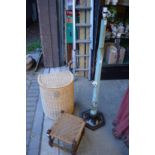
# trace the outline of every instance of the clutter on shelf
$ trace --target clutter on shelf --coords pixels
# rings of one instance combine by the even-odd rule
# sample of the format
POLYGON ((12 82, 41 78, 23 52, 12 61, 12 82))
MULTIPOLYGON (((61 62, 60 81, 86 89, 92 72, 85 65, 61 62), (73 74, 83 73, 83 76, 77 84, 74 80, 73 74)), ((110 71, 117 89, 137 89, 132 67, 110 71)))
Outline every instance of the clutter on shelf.
MULTIPOLYGON (((106 39, 115 38, 128 38, 129 36, 129 24, 128 15, 126 15, 125 20, 123 16, 122 17, 122 12, 119 11, 122 10, 118 8, 113 6, 110 6, 108 7, 109 9, 108 15, 109 14, 108 18, 108 22, 106 32, 106 39)), ((123 12, 125 13, 126 11, 124 10, 123 12)))
POLYGON ((112 4, 113 5, 117 5, 118 1, 119 0, 105 0, 105 4, 107 5, 112 4))
POLYGON ((124 62, 126 51, 126 49, 124 47, 120 46, 119 50, 114 43, 109 43, 105 48, 105 60, 106 64, 123 64, 124 62))
POLYGON ((129 36, 129 25, 127 22, 125 25, 121 22, 117 24, 115 23, 109 23, 107 27, 106 36, 106 40, 113 38, 113 39, 118 38, 128 38, 129 36))
POLYGON ((124 47, 121 47, 119 51, 119 55, 118 64, 123 64, 125 56, 125 51, 126 51, 124 47))
POLYGON ((106 60, 108 64, 116 64, 117 58, 118 53, 117 55, 117 48, 113 45, 111 45, 107 47, 107 49, 106 53, 107 51, 106 56, 106 60))
POLYGON ((121 64, 128 63, 128 59, 126 59, 126 58, 128 54, 128 49, 129 45, 128 41, 129 37, 129 23, 127 11, 127 8, 123 10, 119 9, 119 7, 109 5, 108 8, 109 10, 108 15, 109 13, 108 20, 108 21, 106 29, 106 35, 105 39, 106 45, 105 49, 104 62, 103 64, 121 64), (125 18, 124 16, 125 13, 125 18))
POLYGON ((127 6, 129 5, 129 0, 105 0, 105 4, 107 5, 111 5, 109 4, 114 5, 115 5, 119 4, 127 6))

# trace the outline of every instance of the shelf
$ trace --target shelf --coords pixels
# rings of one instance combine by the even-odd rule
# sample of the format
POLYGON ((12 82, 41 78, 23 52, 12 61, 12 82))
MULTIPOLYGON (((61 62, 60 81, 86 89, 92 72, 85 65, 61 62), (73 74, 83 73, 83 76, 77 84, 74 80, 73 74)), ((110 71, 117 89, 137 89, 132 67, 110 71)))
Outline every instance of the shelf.
POLYGON ((103 5, 106 7, 112 6, 113 7, 119 7, 117 6, 124 7, 129 7, 129 4, 127 3, 119 3, 116 5, 108 4, 110 5, 103 5))
MULTIPOLYGON (((120 39, 120 46, 124 47, 126 50, 125 56, 124 59, 124 63, 122 64, 108 64, 105 62, 106 58, 106 51, 105 53, 102 68, 101 76, 101 80, 105 80, 122 79, 128 79, 129 77, 129 55, 129 38, 130 36, 123 35, 119 38, 115 37, 116 38, 112 38, 112 34, 110 35, 111 34, 107 34, 107 38, 109 35, 110 39, 106 38, 105 41, 107 44, 108 47, 108 43, 114 43, 116 39, 120 39)), ((129 5, 128 0, 120 0, 121 3, 119 3, 116 6, 111 4, 109 5, 102 5, 104 4, 103 2, 101 6, 100 4, 100 8, 105 7, 107 7, 110 11, 114 11, 115 17, 116 18, 108 18, 108 24, 110 25, 107 25, 108 31, 110 31, 112 33, 111 31, 112 31, 111 27, 110 22, 116 24, 116 25, 120 22, 122 22, 124 26, 125 27, 126 27, 126 23, 130 23, 128 22, 129 14, 129 5), (128 3, 122 3, 122 2, 126 1, 128 3), (115 9, 117 13, 115 15, 115 9)), ((98 26, 99 28, 100 22, 100 18, 101 20, 102 16, 100 16, 98 22, 99 23, 98 26)), ((99 30, 97 30, 97 38, 99 35, 99 30)), ((95 47, 95 51, 97 51, 97 46, 98 48, 97 44, 95 47)), ((94 57, 94 62, 95 64, 96 60, 94 57)), ((96 72, 93 72, 93 76, 94 74, 96 72)), ((91 77, 94 78, 94 77, 95 76, 91 77)))
POLYGON ((124 39, 129 40, 129 38, 122 37, 120 38, 111 38, 109 39, 105 38, 105 41, 110 41, 110 40, 114 41, 116 39, 121 39, 119 40, 124 39))
POLYGON ((129 79, 129 65, 127 64, 118 65, 120 64, 116 65, 106 65, 102 67, 101 80, 106 80, 121 79, 129 79))
POLYGON ((103 67, 120 67, 130 65, 128 63, 118 64, 108 64, 106 63, 101 66, 103 67))

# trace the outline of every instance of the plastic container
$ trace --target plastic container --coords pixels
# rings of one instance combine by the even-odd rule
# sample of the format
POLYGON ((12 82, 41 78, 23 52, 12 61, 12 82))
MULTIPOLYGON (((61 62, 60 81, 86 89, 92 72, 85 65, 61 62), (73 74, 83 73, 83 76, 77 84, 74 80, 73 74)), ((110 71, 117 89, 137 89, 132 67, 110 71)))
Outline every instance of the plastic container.
POLYGON ((69 71, 62 71, 64 72, 59 72, 47 74, 43 74, 38 76, 38 82, 40 87, 40 91, 42 103, 43 108, 45 115, 51 119, 55 120, 59 117, 62 110, 68 113, 73 113, 74 109, 74 85, 73 74, 69 71))

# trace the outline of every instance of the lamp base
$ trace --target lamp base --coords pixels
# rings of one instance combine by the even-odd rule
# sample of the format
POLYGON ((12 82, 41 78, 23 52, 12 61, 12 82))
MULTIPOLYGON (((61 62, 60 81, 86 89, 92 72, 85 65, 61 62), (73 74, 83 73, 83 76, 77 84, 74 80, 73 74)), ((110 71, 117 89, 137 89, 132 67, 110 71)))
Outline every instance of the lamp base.
POLYGON ((92 130, 95 130, 105 125, 105 119, 103 113, 102 113, 98 111, 96 115, 92 115, 90 111, 92 110, 90 108, 89 110, 82 112, 82 117, 83 119, 86 123, 86 127, 92 130))

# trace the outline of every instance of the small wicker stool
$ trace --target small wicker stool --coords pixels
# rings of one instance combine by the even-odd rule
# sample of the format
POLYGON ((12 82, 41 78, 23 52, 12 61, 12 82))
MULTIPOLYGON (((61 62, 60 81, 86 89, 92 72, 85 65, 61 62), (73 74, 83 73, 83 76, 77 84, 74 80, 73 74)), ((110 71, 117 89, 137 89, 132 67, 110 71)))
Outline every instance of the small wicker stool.
POLYGON ((51 147, 55 146, 66 151, 68 151, 72 153, 72 155, 75 155, 81 140, 84 134, 85 122, 80 118, 73 115, 67 113, 61 112, 61 115, 52 128, 53 129, 49 129, 47 132, 49 139, 49 144, 51 147))

